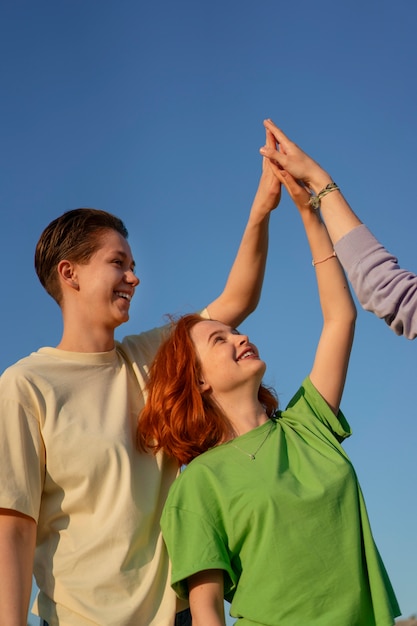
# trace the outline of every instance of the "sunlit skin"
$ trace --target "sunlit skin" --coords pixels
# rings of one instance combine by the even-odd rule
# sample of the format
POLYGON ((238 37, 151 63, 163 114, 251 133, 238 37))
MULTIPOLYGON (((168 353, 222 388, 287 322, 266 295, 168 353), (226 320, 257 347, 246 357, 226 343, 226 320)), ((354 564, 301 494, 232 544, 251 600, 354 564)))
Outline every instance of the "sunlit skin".
POLYGON ((191 337, 196 349, 196 353, 202 368, 202 379, 200 383, 200 389, 202 393, 210 394, 221 407, 233 426, 237 434, 242 434, 266 422, 268 418, 265 413, 264 407, 259 403, 258 392, 266 367, 265 362, 260 359, 258 351, 255 345, 251 343, 246 335, 240 334, 237 330, 217 321, 207 320, 196 324, 191 331, 191 337))
POLYGON ((129 319, 130 303, 140 279, 134 274, 135 266, 130 247, 125 238, 116 231, 108 230, 101 237, 101 246, 87 264, 78 264, 63 260, 58 266, 63 292, 64 335, 58 348, 66 350, 87 351, 106 351, 114 348, 114 330, 129 319))

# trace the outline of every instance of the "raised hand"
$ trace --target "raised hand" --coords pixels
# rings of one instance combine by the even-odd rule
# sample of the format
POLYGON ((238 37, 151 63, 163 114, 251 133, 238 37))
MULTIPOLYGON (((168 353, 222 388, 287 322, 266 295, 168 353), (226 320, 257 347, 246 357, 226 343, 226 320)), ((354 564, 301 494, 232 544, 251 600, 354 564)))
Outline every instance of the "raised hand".
POLYGON ((290 173, 295 179, 300 180, 310 189, 317 192, 330 182, 331 178, 327 172, 315 161, 309 156, 296 144, 289 139, 270 119, 263 121, 268 135, 268 133, 272 134, 274 141, 274 147, 269 140, 260 150, 261 154, 277 164, 281 168, 290 173))
MULTIPOLYGON (((274 174, 275 163, 265 156, 262 162, 262 172, 254 202, 253 208, 268 213, 278 206, 281 196, 281 180, 274 174)), ((273 134, 266 128, 266 139, 265 146, 272 151, 276 150, 276 142, 273 134)))
POLYGON ((301 181, 297 181, 289 172, 280 168, 275 162, 271 161, 271 167, 274 174, 286 189, 294 203, 300 212, 312 210, 309 202, 311 197, 311 195, 305 185, 301 181))

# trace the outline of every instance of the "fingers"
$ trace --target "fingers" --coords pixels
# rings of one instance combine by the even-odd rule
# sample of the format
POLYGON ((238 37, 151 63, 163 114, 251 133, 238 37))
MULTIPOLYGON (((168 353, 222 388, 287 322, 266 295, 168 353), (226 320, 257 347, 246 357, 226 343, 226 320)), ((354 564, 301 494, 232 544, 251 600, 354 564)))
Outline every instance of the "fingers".
POLYGON ((278 166, 272 161, 264 156, 263 161, 263 176, 262 178, 265 185, 269 192, 275 193, 279 195, 281 191, 281 178, 276 173, 280 171, 278 166))
POLYGON ((287 147, 289 146, 290 142, 283 132, 269 119, 263 121, 266 132, 266 140, 265 145, 260 150, 260 152, 263 156, 273 160, 285 168, 285 159, 282 158, 287 154, 287 147), (277 141, 279 145, 277 150, 277 141))
MULTIPOLYGON (((266 136, 265 141, 265 146, 269 149, 267 150, 275 151, 276 149, 276 141, 274 135, 267 129, 265 129, 266 136)), ((271 162, 269 158, 265 155, 263 155, 263 159, 262 168, 264 171, 265 167, 270 166, 271 162)))
POLYGON ((283 171, 281 167, 273 160, 270 159, 266 157, 264 157, 264 161, 265 159, 269 166, 269 167, 277 179, 282 183, 284 182, 281 173, 283 171))
POLYGON ((298 193, 300 189, 305 191, 305 188, 288 172, 282 169, 281 174, 281 179, 286 188, 291 195, 298 193))
POLYGON ((289 138, 283 133, 283 131, 276 126, 271 119, 266 119, 263 123, 266 129, 272 133, 278 143, 283 147, 285 153, 285 146, 289 144, 290 142, 289 138))
POLYGON ((306 188, 296 180, 294 178, 288 171, 280 170, 277 176, 285 187, 287 191, 291 198, 298 207, 302 208, 309 205, 310 194, 306 188))
POLYGON ((270 166, 275 176, 285 187, 292 200, 299 206, 307 205, 311 197, 309 191, 288 172, 282 169, 273 162, 270 162, 270 166))
POLYGON ((276 142, 275 138, 273 134, 270 130, 266 128, 266 137, 265 146, 275 151, 276 149, 276 142))
POLYGON ((285 154, 277 150, 276 150, 275 146, 271 147, 267 145, 260 148, 260 153, 262 156, 267 158, 276 164, 278 163, 281 166, 285 168, 286 158, 285 154))

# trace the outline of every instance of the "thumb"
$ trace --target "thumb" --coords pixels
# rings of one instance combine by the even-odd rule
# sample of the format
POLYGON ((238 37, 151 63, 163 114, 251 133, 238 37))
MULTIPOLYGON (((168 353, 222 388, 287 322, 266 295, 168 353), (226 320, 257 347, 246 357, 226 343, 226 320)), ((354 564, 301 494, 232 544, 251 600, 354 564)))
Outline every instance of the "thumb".
POLYGON ((306 188, 301 184, 286 170, 279 170, 279 177, 282 183, 290 195, 294 199, 305 198, 309 199, 310 195, 306 188))
POLYGON ((266 145, 260 148, 260 154, 265 157, 269 158, 270 160, 280 164, 281 165, 283 165, 283 161, 285 161, 285 159, 284 155, 275 149, 266 145))

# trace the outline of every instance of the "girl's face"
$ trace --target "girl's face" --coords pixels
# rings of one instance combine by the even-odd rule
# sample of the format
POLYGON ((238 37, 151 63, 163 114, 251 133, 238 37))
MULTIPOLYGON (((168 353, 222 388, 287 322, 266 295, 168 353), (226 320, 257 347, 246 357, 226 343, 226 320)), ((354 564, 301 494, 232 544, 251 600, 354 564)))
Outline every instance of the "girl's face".
POLYGON ((195 346, 197 355, 202 369, 202 379, 200 383, 201 391, 212 391, 215 396, 221 394, 231 392, 244 385, 251 384, 257 392, 266 368, 265 364, 259 357, 258 351, 255 345, 250 343, 247 336, 240 334, 237 330, 217 321, 208 320, 197 323, 191 330, 191 338, 195 346))

